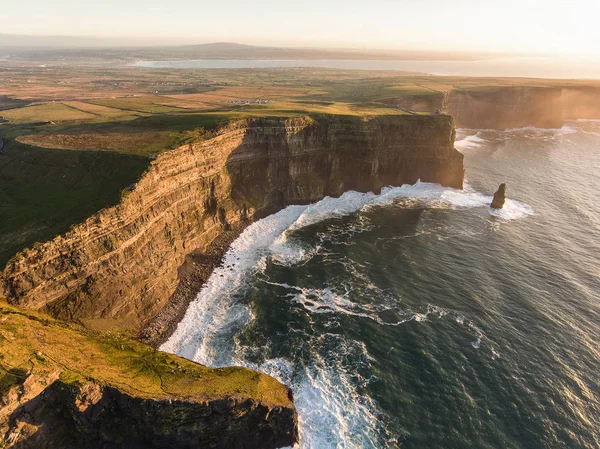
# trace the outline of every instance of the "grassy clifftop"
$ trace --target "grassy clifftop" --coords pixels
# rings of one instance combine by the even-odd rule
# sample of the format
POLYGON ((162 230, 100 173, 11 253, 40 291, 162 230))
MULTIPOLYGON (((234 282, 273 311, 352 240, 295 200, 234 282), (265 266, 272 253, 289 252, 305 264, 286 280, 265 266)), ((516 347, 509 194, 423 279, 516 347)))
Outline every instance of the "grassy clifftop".
POLYGON ((76 384, 92 380, 102 385, 114 387, 129 395, 149 399, 174 399, 201 402, 237 395, 274 405, 291 406, 288 389, 271 377, 243 368, 232 368, 212 369, 173 355, 157 351, 150 347, 119 335, 99 334, 78 326, 55 320, 44 314, 24 311, 0 302, 0 342, 2 349, 0 353, 0 394, 7 392, 11 385, 17 384, 29 375, 51 378, 51 373, 59 373, 57 378, 68 384, 76 384))
POLYGON ((140 447, 156 449, 167 447, 272 448, 292 445, 297 439, 296 414, 289 389, 271 377, 243 368, 210 369, 170 354, 163 353, 119 335, 101 334, 55 320, 43 314, 21 311, 0 302, 0 448, 36 448, 85 447, 91 449, 110 447, 140 447))

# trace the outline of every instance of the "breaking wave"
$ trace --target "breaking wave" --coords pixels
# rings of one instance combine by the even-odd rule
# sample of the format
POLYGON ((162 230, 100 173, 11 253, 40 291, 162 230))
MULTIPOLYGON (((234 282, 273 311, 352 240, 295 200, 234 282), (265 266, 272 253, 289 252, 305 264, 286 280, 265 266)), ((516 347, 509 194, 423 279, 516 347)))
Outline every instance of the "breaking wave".
POLYGON ((216 331, 224 325, 245 324, 251 319, 249 313, 222 303, 221 298, 234 294, 256 273, 263 270, 268 256, 282 263, 290 264, 303 260, 309 250, 299 249, 289 242, 289 236, 294 231, 327 219, 349 215, 365 208, 391 204, 398 199, 412 199, 419 207, 486 208, 486 213, 504 220, 523 218, 534 213, 530 206, 515 200, 507 199, 504 209, 495 211, 488 208, 493 198, 475 191, 467 184, 464 190, 446 188, 436 184, 418 182, 418 184, 384 188, 380 195, 350 191, 337 198, 328 197, 314 204, 306 206, 290 206, 249 226, 232 244, 223 259, 223 263, 213 273, 197 297, 190 306, 184 318, 170 339, 161 348, 209 365, 214 365, 213 353, 206 353, 206 339, 210 340, 216 331))
MULTIPOLYGON (((343 362, 351 352, 366 367, 371 363, 364 344, 332 334, 327 338, 337 340, 334 345, 323 340, 311 341, 311 345, 321 346, 313 352, 312 363, 296 366, 281 358, 272 358, 259 365, 251 363, 244 353, 253 349, 239 345, 235 335, 253 320, 252 308, 243 301, 243 294, 257 274, 265 270, 269 260, 281 265, 297 264, 317 252, 320 248, 304 248, 290 238, 294 231, 328 219, 345 216, 374 207, 394 205, 398 200, 401 207, 462 208, 482 208, 482 218, 508 220, 525 217, 533 212, 528 205, 508 199, 504 210, 493 212, 489 208, 492 197, 477 192, 467 185, 464 190, 445 188, 438 184, 420 183, 382 189, 382 194, 347 192, 338 198, 327 198, 309 206, 290 206, 249 226, 232 244, 219 267, 215 270, 188 310, 174 333, 161 349, 212 367, 237 365, 250 367, 271 375, 293 388, 299 417, 302 448, 326 449, 340 447, 355 448, 382 447, 377 441, 391 442, 373 400, 361 393, 369 379, 354 371, 346 369, 343 362)), ((434 317, 453 316, 458 324, 469 326, 475 333, 474 348, 478 348, 484 335, 475 325, 460 314, 430 305, 423 311, 409 311, 400 309, 397 304, 382 304, 378 306, 359 304, 331 289, 306 289, 285 284, 271 284, 285 289, 288 300, 303 307, 311 314, 332 314, 357 316, 371 319, 382 325, 397 326, 407 322, 422 322, 434 317), (382 318, 381 313, 391 311, 394 319, 382 318)))
POLYGON ((600 123, 600 121, 594 120, 574 120, 566 122, 564 126, 560 128, 539 128, 531 126, 519 128, 513 128, 504 130, 488 129, 476 129, 460 128, 456 130, 457 137, 455 141, 455 148, 462 152, 476 150, 483 148, 486 144, 493 144, 511 139, 518 136, 520 137, 533 138, 537 140, 548 141, 552 141, 567 135, 582 132, 588 134, 597 134, 583 129, 586 125, 600 123))
POLYGON ((486 140, 482 138, 478 134, 469 135, 465 136, 465 137, 455 141, 455 148, 462 152, 468 149, 480 147, 482 143, 486 140))

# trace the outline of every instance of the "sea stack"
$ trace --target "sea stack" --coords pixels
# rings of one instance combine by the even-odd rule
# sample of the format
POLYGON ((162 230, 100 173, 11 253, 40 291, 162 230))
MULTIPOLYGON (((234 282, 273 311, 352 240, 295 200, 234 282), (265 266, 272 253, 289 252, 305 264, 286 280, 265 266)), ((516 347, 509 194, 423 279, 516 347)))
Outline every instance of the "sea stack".
POLYGON ((496 209, 502 209, 504 205, 506 196, 506 184, 502 183, 497 190, 494 195, 493 200, 491 204, 491 208, 496 209))

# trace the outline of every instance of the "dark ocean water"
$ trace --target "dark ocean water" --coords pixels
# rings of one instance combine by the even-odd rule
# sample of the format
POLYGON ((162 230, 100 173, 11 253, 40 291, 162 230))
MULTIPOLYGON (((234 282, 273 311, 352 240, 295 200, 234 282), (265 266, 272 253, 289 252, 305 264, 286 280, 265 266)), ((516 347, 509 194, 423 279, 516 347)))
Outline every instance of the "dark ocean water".
POLYGON ((312 206, 293 206, 251 226, 234 244, 164 349, 212 366, 236 364, 259 368, 293 387, 300 419, 301 448, 600 448, 600 168, 600 122, 577 121, 559 130, 522 129, 503 132, 459 130, 457 148, 464 152, 468 185, 464 192, 428 184, 386 190, 379 196, 350 192, 338 199, 327 199, 312 206), (494 215, 487 206, 500 182, 508 183, 508 208, 494 215))

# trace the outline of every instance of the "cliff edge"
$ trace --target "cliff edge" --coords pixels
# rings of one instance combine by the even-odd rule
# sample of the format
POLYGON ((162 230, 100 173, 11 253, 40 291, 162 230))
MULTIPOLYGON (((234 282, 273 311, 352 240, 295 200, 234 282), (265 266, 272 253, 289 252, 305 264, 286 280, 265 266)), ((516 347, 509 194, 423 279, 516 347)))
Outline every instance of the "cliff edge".
POLYGON ((167 447, 186 448, 207 447, 229 449, 274 448, 293 445, 297 440, 297 420, 290 390, 271 377, 243 368, 210 369, 173 355, 159 352, 147 346, 118 335, 100 335, 84 328, 55 320, 41 313, 22 311, 0 302, 0 447, 25 449, 56 448, 84 448, 88 449, 127 448, 162 449, 167 447))
POLYGON ((464 171, 462 154, 453 148, 455 133, 451 116, 398 115, 370 118, 325 116, 314 118, 262 118, 237 121, 221 129, 215 137, 162 154, 154 160, 133 191, 125 193, 119 205, 102 211, 53 240, 26 250, 9 261, 0 279, 0 290, 8 302, 21 308, 45 311, 57 318, 80 321, 90 328, 105 330, 115 329, 139 332, 163 311, 169 322, 160 324, 147 340, 155 342, 169 332, 187 306, 187 301, 179 301, 178 311, 169 311, 168 303, 179 282, 179 269, 189 254, 213 254, 212 262, 217 264, 229 241, 251 222, 291 204, 315 202, 328 195, 337 196, 348 190, 378 192, 383 186, 428 181, 462 189, 464 171), (224 242, 214 250, 214 244, 228 235, 224 242))

